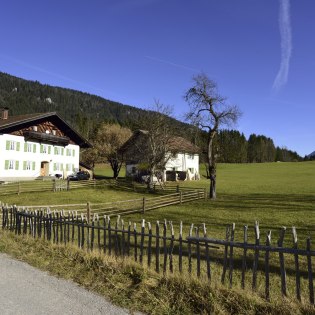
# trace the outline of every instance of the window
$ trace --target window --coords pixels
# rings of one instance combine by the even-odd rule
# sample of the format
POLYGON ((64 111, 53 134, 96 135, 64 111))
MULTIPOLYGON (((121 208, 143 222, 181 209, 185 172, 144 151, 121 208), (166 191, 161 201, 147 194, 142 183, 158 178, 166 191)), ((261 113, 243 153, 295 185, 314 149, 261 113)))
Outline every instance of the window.
POLYGON ((24 161, 23 169, 26 170, 31 170, 32 162, 30 161, 24 161))
POLYGON ((71 149, 66 149, 66 156, 71 156, 71 149))
POLYGON ((64 148, 58 147, 54 147, 54 154, 57 155, 63 155, 64 153, 64 148))
POLYGON ((14 168, 14 161, 13 160, 9 160, 9 164, 8 169, 13 170, 14 168))
POLYGON ((63 171, 63 164, 61 163, 54 163, 54 171, 63 171))
POLYGON ((32 144, 28 143, 27 142, 27 146, 26 150, 27 148, 26 152, 32 152, 32 144))
POLYGON ((66 171, 72 171, 73 169, 73 164, 69 163, 67 164, 66 165, 66 171))
POLYGON ((44 154, 47 154, 48 153, 47 149, 47 145, 45 145, 41 144, 40 147, 40 152, 44 154))
POLYGON ((19 161, 11 160, 5 160, 5 170, 18 170, 19 168, 19 161))
POLYGON ((188 159, 194 159, 194 154, 188 154, 188 159))
POLYGON ((6 142, 6 150, 14 150, 19 151, 20 149, 20 143, 16 141, 8 140, 6 142))

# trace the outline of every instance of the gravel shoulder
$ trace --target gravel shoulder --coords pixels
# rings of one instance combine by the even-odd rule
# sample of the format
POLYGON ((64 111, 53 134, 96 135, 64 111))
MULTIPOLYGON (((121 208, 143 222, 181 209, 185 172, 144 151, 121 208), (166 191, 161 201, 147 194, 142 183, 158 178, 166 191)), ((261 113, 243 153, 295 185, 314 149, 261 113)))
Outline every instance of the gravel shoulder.
POLYGON ((20 315, 59 314, 109 314, 118 315, 129 314, 128 310, 117 307, 102 297, 83 288, 71 281, 57 278, 35 268, 23 262, 16 260, 5 254, 0 253, 0 314, 5 315, 9 314, 20 315))

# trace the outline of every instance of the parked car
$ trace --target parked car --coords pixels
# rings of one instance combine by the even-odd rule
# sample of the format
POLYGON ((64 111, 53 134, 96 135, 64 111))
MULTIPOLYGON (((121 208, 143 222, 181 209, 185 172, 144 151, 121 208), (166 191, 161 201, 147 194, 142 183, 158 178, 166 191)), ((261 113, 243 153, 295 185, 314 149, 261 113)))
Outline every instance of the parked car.
POLYGON ((73 174, 68 176, 68 180, 73 181, 83 180, 87 180, 90 179, 90 175, 89 172, 85 171, 81 171, 77 172, 73 174))

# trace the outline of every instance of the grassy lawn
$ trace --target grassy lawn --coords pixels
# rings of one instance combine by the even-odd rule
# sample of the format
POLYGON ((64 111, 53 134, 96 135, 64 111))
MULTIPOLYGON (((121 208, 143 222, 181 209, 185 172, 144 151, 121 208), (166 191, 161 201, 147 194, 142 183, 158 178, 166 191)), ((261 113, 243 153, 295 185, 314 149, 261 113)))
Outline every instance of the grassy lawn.
MULTIPOLYGON (((220 287, 220 274, 223 266, 212 261, 213 280, 211 289, 205 282, 195 283, 183 274, 179 280, 171 275, 163 277, 138 267, 131 262, 121 263, 117 260, 108 268, 108 262, 98 258, 94 269, 94 256, 90 256, 74 249, 64 249, 60 247, 47 247, 47 243, 39 243, 35 245, 31 239, 16 242, 17 236, 3 232, 0 238, 0 249, 37 266, 39 259, 43 259, 43 266, 52 272, 56 272, 53 267, 56 261, 66 267, 59 275, 72 279, 109 297, 122 306, 145 311, 149 313, 181 314, 202 313, 202 309, 207 313, 211 312, 226 314, 232 313, 249 314, 269 314, 277 312, 291 314, 314 313, 314 309, 300 309, 301 305, 295 303, 293 299, 288 303, 280 298, 279 275, 272 279, 273 300, 271 304, 263 302, 249 291, 240 289, 240 260, 235 259, 234 290, 226 290, 226 287, 220 287), (99 281, 98 271, 103 268, 110 271, 102 273, 102 279, 117 275, 115 286, 103 287, 100 281, 96 286, 94 281, 99 281), (123 283, 130 283, 124 290, 123 299, 117 301, 117 292, 124 287, 123 283), (39 245, 38 251, 23 251, 22 248, 34 248, 39 245), (193 286, 199 292, 205 292, 197 296, 193 297, 193 286), (163 301, 165 309, 161 310, 156 299, 163 301), (87 261, 86 266, 80 267, 81 261, 87 261), (67 267, 74 271, 71 276, 67 267), (155 293, 149 296, 144 292, 151 292, 155 293), (87 255, 83 258, 77 259, 81 255, 87 255), (133 304, 138 298, 141 302, 133 304), (49 256, 56 255, 54 259, 49 256), (234 309, 237 305, 240 309, 234 309), (85 280, 94 278, 90 281, 85 280), (162 288, 163 292, 158 291, 162 288)), ((153 223, 166 219, 173 222, 177 237, 179 221, 184 221, 184 238, 193 222, 197 227, 206 222, 208 236, 215 238, 224 238, 226 224, 236 223, 236 240, 243 241, 243 225, 249 225, 249 243, 254 241, 254 222, 259 220, 261 232, 261 242, 265 242, 266 232, 272 229, 272 244, 275 245, 279 234, 279 228, 285 225, 288 229, 284 245, 291 245, 292 236, 289 228, 293 225, 297 227, 299 239, 299 246, 305 248, 305 240, 308 235, 315 236, 315 218, 313 214, 315 209, 315 162, 298 163, 234 164, 219 164, 217 175, 217 199, 214 201, 207 199, 180 205, 171 206, 139 214, 124 216, 125 221, 129 220, 139 222, 142 218, 153 223)), ((53 192, 2 196, 1 201, 11 204, 24 205, 63 204, 70 203, 98 203, 139 198, 144 195, 135 192, 115 190, 105 186, 104 188, 90 188, 52 193, 53 192)), ((287 280, 290 297, 294 297, 294 261, 292 256, 286 255, 287 280)), ((203 176, 200 181, 180 182, 180 186, 208 188, 209 182, 204 176, 206 171, 202 168, 201 172, 203 176)), ((279 258, 277 254, 270 254, 271 273, 278 274, 279 258)), ((112 173, 107 165, 99 165, 96 169, 96 176, 107 177, 112 173)), ((259 286, 258 291, 263 293, 264 275, 263 257, 260 256, 259 286)), ((307 299, 308 291, 307 276, 304 271, 301 287, 304 295, 307 299)), ((245 287, 251 288, 251 267, 253 254, 249 253, 250 263, 245 287)), ((300 259, 300 265, 306 271, 306 259, 300 259)), ((235 250, 235 255, 241 257, 242 252, 235 250)), ((187 256, 184 262, 184 269, 187 270, 187 256)), ((202 264, 203 274, 206 265, 202 264)), ((175 256, 173 265, 177 265, 175 256)))
MULTIPOLYGON (((129 215, 125 218, 138 221, 143 218, 152 222, 165 219, 173 221, 176 226, 182 220, 187 229, 192 222, 196 225, 206 222, 208 229, 208 234, 214 237, 223 237, 225 224, 236 223, 236 237, 242 237, 241 231, 246 223, 251 228, 256 220, 260 222, 260 227, 264 230, 270 229, 275 230, 282 226, 290 227, 294 224, 298 229, 298 235, 313 234, 315 229, 315 218, 313 214, 315 207, 315 162, 304 162, 302 163, 273 163, 251 164, 219 164, 217 174, 217 197, 216 201, 202 200, 187 204, 171 206, 142 214, 129 215)), ((1 196, 0 200, 9 204, 26 205, 42 205, 76 203, 98 203, 139 198, 143 195, 130 191, 114 190, 107 187, 103 188, 90 188, 59 192, 25 193, 18 195, 1 196)), ((209 182, 205 177, 205 169, 201 166, 201 181, 180 182, 179 185, 194 187, 209 187, 209 182)), ((96 177, 109 176, 113 173, 109 166, 102 164, 95 167, 96 177)))
MULTIPOLYGON (((241 232, 243 225, 247 225, 251 228, 256 220, 260 222, 260 227, 264 230, 277 230, 282 226, 290 227, 294 225, 298 228, 298 235, 314 234, 315 226, 315 218, 313 214, 315 210, 315 162, 307 162, 303 163, 275 163, 253 164, 219 164, 217 175, 217 197, 215 201, 203 200, 188 204, 172 206, 145 213, 145 219, 152 222, 163 219, 172 220, 175 224, 182 220, 185 225, 206 223, 208 227, 208 234, 214 237, 224 236, 224 228, 226 224, 236 223, 236 236, 242 237, 241 232)), ((180 185, 199 187, 208 187, 209 181, 203 177, 200 181, 184 182, 180 185)), ((144 216, 139 214, 127 217, 128 219, 139 220, 144 216)))

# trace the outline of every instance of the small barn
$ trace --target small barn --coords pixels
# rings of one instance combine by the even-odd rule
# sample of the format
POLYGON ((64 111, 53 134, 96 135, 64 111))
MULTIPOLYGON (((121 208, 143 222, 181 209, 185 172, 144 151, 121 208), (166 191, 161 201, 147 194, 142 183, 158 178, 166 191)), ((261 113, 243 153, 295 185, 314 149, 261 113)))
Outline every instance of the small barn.
MULTIPOLYGON (((199 172, 199 155, 200 149, 195 145, 183 137, 174 136, 169 139, 168 148, 169 149, 165 154, 166 163, 164 169, 159 171, 162 181, 191 180, 196 180, 200 179, 199 172)), ((148 134, 148 132, 144 130, 137 130, 131 137, 122 147, 120 151, 126 163, 126 177, 140 180, 144 176, 148 174, 142 162, 142 157, 141 155, 148 151, 144 146, 148 143, 144 140, 148 134)))

